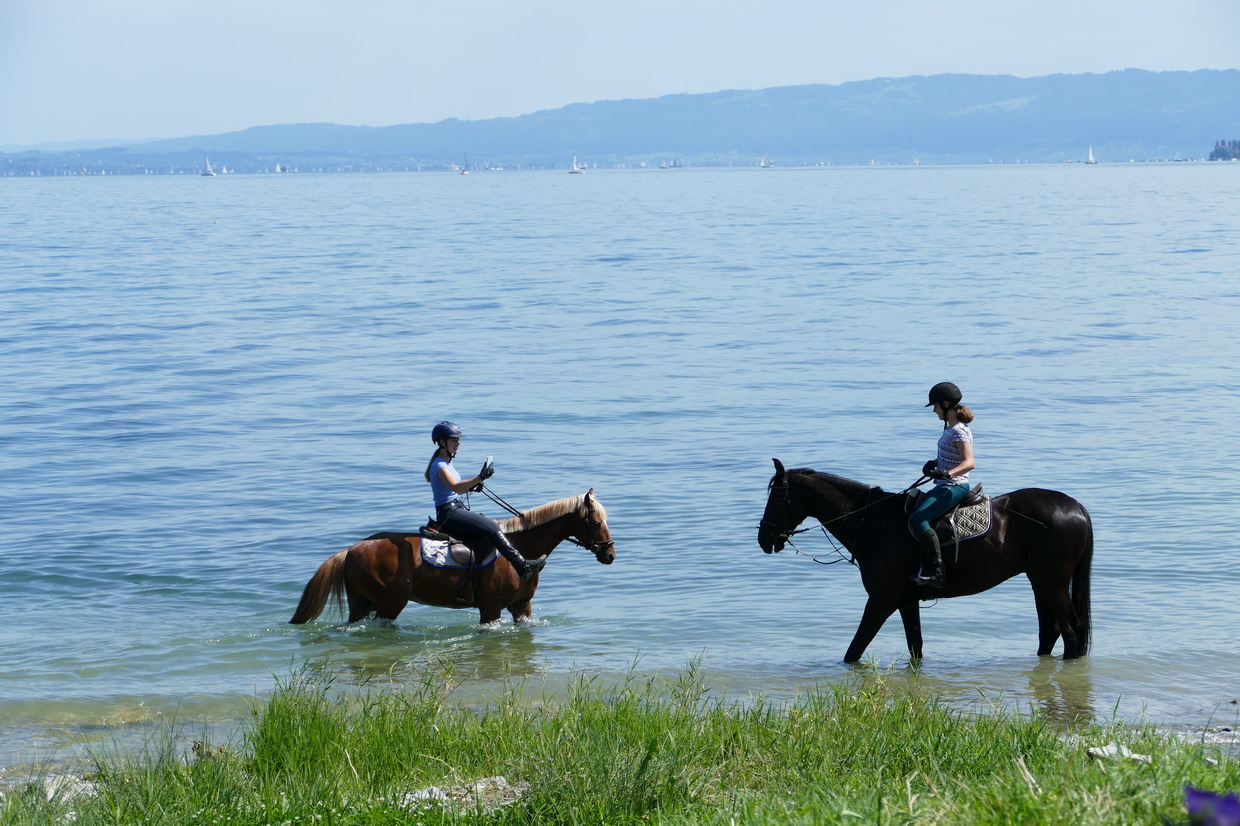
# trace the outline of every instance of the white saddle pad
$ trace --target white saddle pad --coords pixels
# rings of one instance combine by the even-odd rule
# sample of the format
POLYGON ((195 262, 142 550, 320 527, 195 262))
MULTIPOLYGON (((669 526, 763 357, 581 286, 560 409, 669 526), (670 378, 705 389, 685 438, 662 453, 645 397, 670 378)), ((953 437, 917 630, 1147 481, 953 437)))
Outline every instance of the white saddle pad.
POLYGON ((450 541, 434 540, 422 537, 421 550, 423 562, 434 567, 458 568, 477 567, 483 567, 493 564, 497 555, 493 549, 480 561, 475 563, 473 551, 465 544, 454 540, 450 541))

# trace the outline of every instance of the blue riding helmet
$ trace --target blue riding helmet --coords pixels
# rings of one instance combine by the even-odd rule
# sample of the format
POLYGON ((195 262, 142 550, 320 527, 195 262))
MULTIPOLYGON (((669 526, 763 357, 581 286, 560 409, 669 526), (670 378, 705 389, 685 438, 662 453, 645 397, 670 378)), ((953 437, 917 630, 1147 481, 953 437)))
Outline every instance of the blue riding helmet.
POLYGON ((434 426, 432 433, 432 441, 437 445, 443 440, 449 438, 463 439, 464 435, 460 427, 450 421, 442 421, 434 426))

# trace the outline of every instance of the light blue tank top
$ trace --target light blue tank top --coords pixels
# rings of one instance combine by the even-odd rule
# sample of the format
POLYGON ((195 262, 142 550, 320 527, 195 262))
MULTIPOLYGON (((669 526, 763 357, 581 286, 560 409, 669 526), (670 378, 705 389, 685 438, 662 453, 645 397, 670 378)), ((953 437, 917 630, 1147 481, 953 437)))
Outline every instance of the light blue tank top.
POLYGON ((444 482, 440 474, 440 469, 446 467, 449 476, 454 483, 460 481, 460 477, 450 461, 437 456, 431 464, 430 473, 431 485, 436 508, 449 503, 458 499, 459 495, 444 482))

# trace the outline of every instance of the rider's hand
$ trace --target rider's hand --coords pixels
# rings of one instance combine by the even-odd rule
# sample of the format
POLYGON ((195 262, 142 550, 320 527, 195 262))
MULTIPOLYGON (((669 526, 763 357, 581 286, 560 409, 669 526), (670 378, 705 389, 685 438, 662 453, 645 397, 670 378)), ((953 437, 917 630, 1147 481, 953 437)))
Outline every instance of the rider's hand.
POLYGON ((951 478, 950 474, 943 470, 934 467, 927 475, 932 479, 939 480, 947 480, 951 478))
POLYGON ((492 463, 488 462, 482 468, 478 475, 478 479, 484 480, 490 478, 494 473, 494 467, 492 463))
POLYGON ((484 486, 482 482, 479 482, 471 488, 470 487, 470 492, 481 492, 484 486))
POLYGON ((924 464, 922 470, 922 475, 934 478, 934 473, 937 469, 937 459, 931 459, 924 464))

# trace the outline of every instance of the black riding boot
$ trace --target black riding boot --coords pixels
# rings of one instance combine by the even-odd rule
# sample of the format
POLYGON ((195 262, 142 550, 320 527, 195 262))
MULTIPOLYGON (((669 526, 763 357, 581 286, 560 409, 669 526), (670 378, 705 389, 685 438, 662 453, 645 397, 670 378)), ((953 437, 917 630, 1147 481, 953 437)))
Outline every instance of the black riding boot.
POLYGON ((932 529, 921 534, 918 538, 922 545, 922 562, 920 572, 910 578, 916 583, 938 589, 944 588, 944 569, 938 537, 935 531, 932 529))
POLYGON ((522 581, 526 580, 542 569, 546 563, 546 557, 530 560, 526 560, 517 549, 513 547, 503 533, 498 532, 497 550, 512 566, 522 581))

